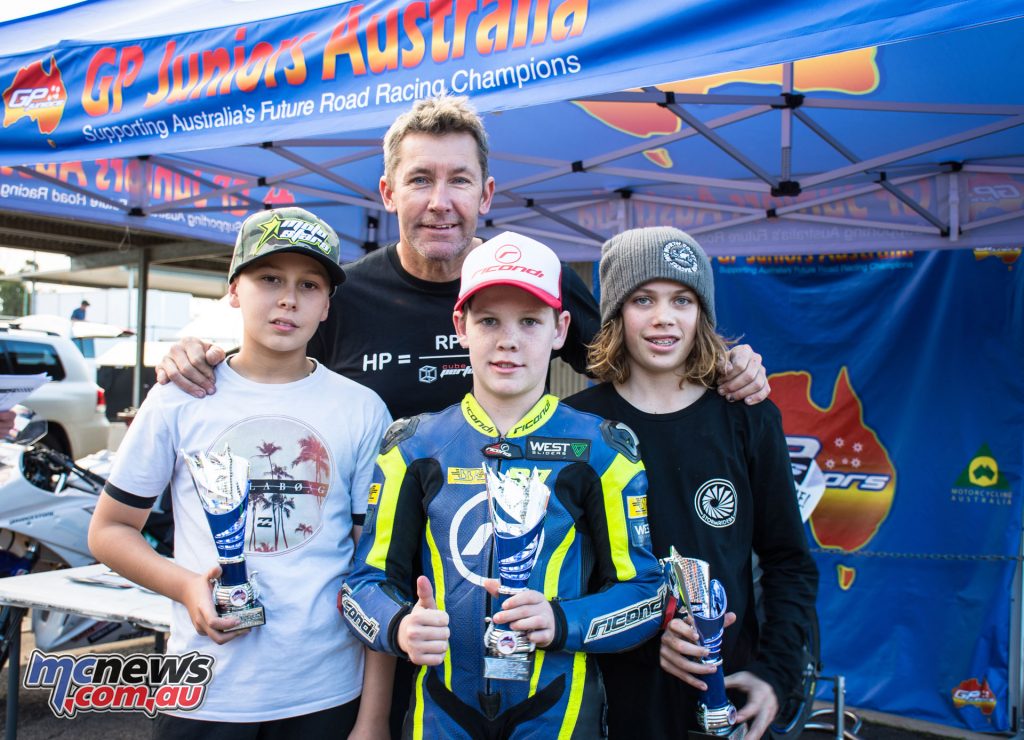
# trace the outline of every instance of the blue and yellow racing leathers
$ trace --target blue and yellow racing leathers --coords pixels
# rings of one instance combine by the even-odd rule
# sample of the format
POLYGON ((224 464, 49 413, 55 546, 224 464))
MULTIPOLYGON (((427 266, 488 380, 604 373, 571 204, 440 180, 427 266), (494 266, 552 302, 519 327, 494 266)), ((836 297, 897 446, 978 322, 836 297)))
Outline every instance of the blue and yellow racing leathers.
POLYGON ((415 602, 415 578, 420 572, 430 577, 438 607, 449 614, 450 644, 442 665, 418 670, 404 733, 412 738, 593 738, 600 735, 603 695, 595 660, 588 653, 621 651, 639 644, 658 631, 663 596, 659 566, 651 553, 646 515, 646 476, 630 429, 563 406, 554 396, 545 395, 504 438, 471 394, 460 403, 441 412, 395 422, 384 441, 371 490, 367 516, 354 567, 343 592, 343 611, 350 628, 373 649, 398 655, 397 626, 415 602), (497 576, 482 464, 513 476, 528 475, 535 467, 551 491, 539 557, 528 585, 548 598, 555 614, 556 634, 552 645, 535 653, 529 682, 484 679, 484 619, 501 609, 481 586, 484 578, 497 576))

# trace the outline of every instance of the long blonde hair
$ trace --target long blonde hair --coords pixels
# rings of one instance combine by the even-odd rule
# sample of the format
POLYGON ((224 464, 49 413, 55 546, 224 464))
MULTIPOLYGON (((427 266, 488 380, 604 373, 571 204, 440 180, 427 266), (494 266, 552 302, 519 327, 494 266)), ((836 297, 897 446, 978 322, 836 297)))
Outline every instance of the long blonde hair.
MULTIPOLYGON (((625 383, 630 376, 630 356, 626 347, 624 323, 620 309, 615 316, 603 324, 601 329, 588 346, 588 371, 602 382, 625 383)), ((680 379, 680 387, 687 381, 710 388, 717 385, 721 366, 727 357, 728 349, 736 341, 726 339, 717 334, 702 307, 699 314, 693 346, 684 366, 680 379)))

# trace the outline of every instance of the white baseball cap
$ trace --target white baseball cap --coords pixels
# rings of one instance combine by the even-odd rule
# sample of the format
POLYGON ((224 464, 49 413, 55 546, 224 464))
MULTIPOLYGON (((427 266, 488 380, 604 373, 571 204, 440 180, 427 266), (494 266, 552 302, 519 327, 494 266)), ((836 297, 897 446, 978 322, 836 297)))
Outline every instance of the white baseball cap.
POLYGON ((556 254, 547 246, 531 238, 512 232, 505 232, 470 251, 462 266, 460 290, 455 310, 459 310, 470 297, 481 289, 497 285, 508 285, 521 288, 553 308, 560 310, 562 306, 560 279, 561 275, 561 263, 556 254))

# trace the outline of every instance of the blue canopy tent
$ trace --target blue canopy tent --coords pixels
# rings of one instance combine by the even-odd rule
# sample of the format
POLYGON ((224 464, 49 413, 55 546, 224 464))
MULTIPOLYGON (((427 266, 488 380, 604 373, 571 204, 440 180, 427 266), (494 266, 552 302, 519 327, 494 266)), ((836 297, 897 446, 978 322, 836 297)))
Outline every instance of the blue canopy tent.
POLYGON ((151 7, 126 0, 89 0, 0 25, 0 84, 6 112, 0 138, 0 238, 6 234, 3 211, 55 216, 165 235, 165 241, 138 250, 108 249, 77 257, 73 265, 194 262, 225 270, 234 233, 245 214, 268 204, 295 203, 317 211, 338 228, 351 259, 398 234, 377 196, 381 133, 416 98, 443 91, 469 95, 485 116, 498 195, 479 232, 485 237, 510 228, 545 239, 567 260, 593 262, 606 236, 633 225, 674 224, 694 234, 715 257, 722 329, 745 334, 781 373, 772 380, 791 438, 814 439, 823 450, 815 459, 829 491, 811 527, 823 573, 821 608, 826 669, 847 675, 852 703, 974 729, 1015 730, 1021 699, 1020 631, 1021 437, 1024 391, 999 369, 1004 358, 1024 356, 1019 257, 1024 213, 1024 23, 1018 2, 732 2, 451 2, 292 3, 285 17, 267 1, 180 0, 151 7), (842 395, 859 414, 845 425, 865 434, 858 456, 833 455, 814 426, 842 395), (957 429, 951 440, 915 445, 944 424, 933 412, 939 398, 957 429), (849 508, 870 510, 863 536, 835 522, 861 520, 849 508), (832 397, 799 382, 801 373, 825 378, 832 397), (976 459, 998 463, 990 481, 976 474, 976 459), (973 301, 980 309, 965 322, 963 306, 973 301), (916 600, 899 599, 908 582, 916 600))

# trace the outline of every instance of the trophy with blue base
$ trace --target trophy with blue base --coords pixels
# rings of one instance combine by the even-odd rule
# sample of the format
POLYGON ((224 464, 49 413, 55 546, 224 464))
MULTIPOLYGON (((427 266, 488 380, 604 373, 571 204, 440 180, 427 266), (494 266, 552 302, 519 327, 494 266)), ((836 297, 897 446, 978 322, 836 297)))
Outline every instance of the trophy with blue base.
POLYGON ((245 541, 245 522, 248 503, 248 460, 244 456, 232 455, 228 447, 220 454, 182 452, 213 535, 218 554, 218 562, 222 571, 220 579, 213 583, 214 603, 219 616, 237 616, 241 623, 224 631, 234 631, 265 625, 265 609, 259 602, 255 574, 248 576, 243 552, 245 541))
MULTIPOLYGON (((525 590, 543 544, 543 528, 550 492, 536 469, 524 480, 495 471, 484 465, 489 513, 493 528, 499 583, 499 593, 506 597, 525 590)), ((490 622, 485 634, 484 676, 489 679, 526 681, 530 679, 535 646, 529 639, 527 633, 490 622)), ((504 597, 498 607, 503 609, 504 597)))
POLYGON ((733 740, 742 740, 747 734, 746 724, 736 724, 736 709, 726 696, 723 663, 721 655, 727 602, 724 586, 716 579, 710 579, 710 565, 703 560, 682 557, 673 547, 664 563, 670 592, 668 613, 680 619, 691 614, 702 647, 710 652, 700 661, 706 665, 717 666, 716 673, 702 677, 707 688, 698 699, 697 719, 699 730, 689 732, 689 739, 729 737, 733 740))

